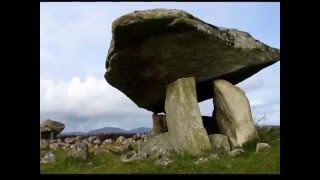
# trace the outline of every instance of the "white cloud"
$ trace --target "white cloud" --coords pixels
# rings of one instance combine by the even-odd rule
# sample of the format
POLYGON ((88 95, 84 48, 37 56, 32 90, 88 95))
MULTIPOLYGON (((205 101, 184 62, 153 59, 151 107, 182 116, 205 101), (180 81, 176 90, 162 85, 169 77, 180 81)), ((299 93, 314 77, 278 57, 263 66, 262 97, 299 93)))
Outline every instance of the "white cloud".
POLYGON ((253 107, 261 105, 265 104, 264 103, 263 99, 257 98, 255 99, 250 102, 250 106, 253 107))
POLYGON ((58 82, 54 82, 50 80, 46 79, 40 79, 40 105, 41 111, 52 112, 72 112, 79 116, 100 116, 106 114, 112 113, 115 111, 120 112, 127 113, 131 112, 131 108, 138 108, 133 102, 122 93, 116 89, 112 87, 103 79, 98 79, 90 76, 83 80, 78 77, 74 77, 71 81, 67 82, 62 81, 58 82))

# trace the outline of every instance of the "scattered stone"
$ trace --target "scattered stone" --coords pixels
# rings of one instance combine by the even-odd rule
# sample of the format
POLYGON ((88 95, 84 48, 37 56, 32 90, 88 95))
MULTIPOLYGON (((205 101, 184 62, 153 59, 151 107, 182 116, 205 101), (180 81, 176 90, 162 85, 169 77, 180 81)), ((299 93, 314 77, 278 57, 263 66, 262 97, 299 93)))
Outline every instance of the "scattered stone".
POLYGON ((147 135, 145 134, 143 134, 139 136, 141 137, 139 138, 143 139, 147 137, 147 135))
POLYGON ((86 143, 78 141, 78 143, 77 141, 74 145, 73 144, 69 153, 69 155, 76 158, 87 159, 88 155, 88 147, 86 143))
POLYGON ((229 169, 233 166, 230 164, 225 164, 225 167, 229 169))
POLYGON ((62 147, 70 148, 71 144, 63 143, 62 147))
POLYGON ((99 139, 95 139, 93 142, 94 145, 101 145, 101 140, 99 139))
POLYGON ((47 148, 49 145, 50 144, 49 141, 45 139, 41 139, 40 142, 40 148, 47 148))
POLYGON ((256 148, 256 153, 266 151, 268 151, 266 152, 270 151, 271 147, 269 144, 265 143, 257 143, 256 148))
POLYGON ((94 146, 93 144, 86 139, 82 140, 82 142, 86 144, 87 144, 88 147, 91 148, 94 146))
POLYGON ((203 163, 208 161, 208 158, 201 157, 198 161, 195 162, 196 165, 203 163))
POLYGON ((139 138, 136 142, 136 144, 140 144, 144 142, 144 140, 140 139, 139 138))
POLYGON ((59 138, 60 139, 57 139, 58 144, 59 143, 63 143, 63 140, 59 138))
POLYGON ((123 142, 123 140, 124 142, 126 138, 122 137, 124 136, 119 136, 116 141, 116 143, 122 144, 123 142))
POLYGON ((244 152, 244 149, 240 148, 237 148, 233 150, 228 153, 230 157, 231 156, 237 156, 244 152))
POLYGON ((171 160, 166 157, 161 157, 160 159, 156 160, 155 164, 157 165, 166 166, 174 162, 171 161, 171 160))
POLYGON ((129 152, 121 156, 121 158, 120 158, 122 162, 128 162, 130 158, 136 154, 136 152, 134 151, 129 151, 129 152))
POLYGON ((103 142, 102 144, 104 145, 105 144, 112 144, 113 140, 112 142, 112 139, 107 139, 104 141, 103 142))
POLYGON ((138 139, 136 135, 135 134, 132 138, 133 140, 137 140, 138 139))
POLYGON ((94 140, 99 138, 96 136, 90 136, 88 139, 89 142, 92 143, 93 143, 94 140))
POLYGON ((144 159, 148 158, 148 154, 144 152, 140 152, 138 153, 140 157, 144 159))
POLYGON ((208 159, 213 160, 220 160, 220 156, 219 158, 218 154, 215 153, 211 154, 208 158, 208 159))
POLYGON ((73 144, 77 141, 73 138, 65 138, 64 142, 67 144, 73 144))
POLYGON ((211 134, 210 136, 209 134, 209 138, 211 145, 211 146, 214 152, 221 154, 224 154, 230 151, 230 144, 229 144, 227 136, 220 134, 211 134))
POLYGON ((94 163, 91 162, 89 162, 85 164, 89 165, 92 165, 94 163))
POLYGON ((42 158, 40 163, 49 163, 56 162, 56 157, 54 153, 53 152, 49 152, 42 158))
POLYGON ((127 143, 131 144, 135 144, 136 143, 135 140, 131 139, 133 138, 127 138, 129 139, 125 139, 122 143, 123 144, 129 144, 127 143))
POLYGON ((138 153, 129 158, 127 162, 134 161, 143 160, 147 158, 147 156, 145 154, 145 153, 140 154, 142 153, 138 153))
POLYGON ((110 144, 106 144, 102 147, 105 149, 110 151, 111 153, 116 154, 123 154, 133 149, 131 145, 129 144, 120 145, 110 144))
POLYGON ((76 136, 74 139, 77 141, 82 141, 83 140, 82 136, 76 136))
POLYGON ((168 153, 174 150, 172 145, 171 144, 168 140, 168 132, 166 132, 154 137, 147 142, 144 142, 140 144, 141 148, 141 152, 144 152, 151 155, 156 154, 158 153, 163 154, 163 152, 168 153))
POLYGON ((57 143, 57 140, 56 139, 52 139, 48 141, 51 143, 57 143))
POLYGON ((52 143, 49 145, 50 149, 55 150, 57 150, 60 146, 61 148, 61 143, 52 143))

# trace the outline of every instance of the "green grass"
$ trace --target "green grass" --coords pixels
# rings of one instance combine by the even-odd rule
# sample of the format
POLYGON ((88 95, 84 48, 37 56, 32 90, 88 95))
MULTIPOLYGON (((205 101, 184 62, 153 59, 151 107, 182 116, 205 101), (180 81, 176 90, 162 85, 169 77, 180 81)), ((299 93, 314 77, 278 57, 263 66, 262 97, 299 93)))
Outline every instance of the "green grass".
MULTIPOLYGON (((229 157, 227 156, 223 157, 219 160, 210 160, 205 163, 197 165, 193 163, 200 158, 186 155, 172 156, 168 158, 174 162, 166 167, 155 165, 155 161, 151 160, 130 162, 120 162, 120 155, 104 154, 95 155, 91 152, 87 160, 75 159, 67 156, 67 151, 63 150, 54 151, 58 160, 54 163, 48 164, 40 164, 40 172, 43 174, 51 173, 49 174, 124 174, 128 173, 143 174, 148 174, 152 173, 157 174, 196 174, 200 173, 207 174, 254 174, 280 174, 280 129, 272 129, 268 132, 259 132, 261 138, 254 142, 250 142, 244 146, 245 152, 239 156, 235 157, 229 157), (269 143, 272 148, 270 152, 255 154, 255 146, 257 141, 269 143), (91 161, 92 165, 87 164, 91 161)), ((40 154, 41 158, 49 149, 41 150, 40 154)))

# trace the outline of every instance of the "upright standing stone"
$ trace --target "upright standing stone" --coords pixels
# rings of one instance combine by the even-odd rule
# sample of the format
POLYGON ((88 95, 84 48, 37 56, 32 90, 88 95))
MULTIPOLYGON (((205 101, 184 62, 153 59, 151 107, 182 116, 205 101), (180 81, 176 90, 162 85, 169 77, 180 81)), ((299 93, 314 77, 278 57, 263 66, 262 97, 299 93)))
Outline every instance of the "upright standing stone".
POLYGON ((180 152, 184 152, 192 154, 200 154, 206 152, 211 151, 211 148, 208 136, 203 124, 200 112, 198 105, 196 93, 195 80, 192 76, 188 78, 182 78, 168 85, 166 91, 165 107, 168 129, 169 135, 169 139, 174 148, 175 151, 180 152))
POLYGON ((249 102, 243 91, 239 88, 224 80, 218 80, 213 81, 213 94, 214 108, 215 110, 213 114, 215 117, 221 133, 227 136, 230 142, 232 149, 240 147, 245 143, 253 139, 257 136, 255 127, 253 121, 249 102))
POLYGON ((156 136, 165 132, 168 132, 167 126, 166 117, 165 115, 158 115, 154 113, 152 114, 153 126, 152 132, 153 136, 156 136))
POLYGON ((51 140, 55 139, 54 138, 54 135, 52 130, 51 132, 51 140))

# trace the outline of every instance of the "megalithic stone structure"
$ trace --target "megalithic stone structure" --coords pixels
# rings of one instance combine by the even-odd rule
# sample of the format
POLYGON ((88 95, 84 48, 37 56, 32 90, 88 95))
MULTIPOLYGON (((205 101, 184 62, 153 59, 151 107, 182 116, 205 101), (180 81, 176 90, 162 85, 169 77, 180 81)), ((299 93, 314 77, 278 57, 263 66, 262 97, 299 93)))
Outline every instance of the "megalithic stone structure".
MULTIPOLYGON (((280 60, 280 50, 269 46, 253 38, 249 33, 234 29, 219 27, 205 22, 184 11, 171 9, 152 9, 154 10, 137 11, 123 15, 112 23, 112 38, 107 56, 105 78, 108 83, 122 92, 128 97, 139 107, 155 113, 165 112, 169 131, 161 134, 162 130, 156 130, 154 140, 141 149, 157 149, 166 147, 167 151, 172 148, 178 152, 187 152, 193 154, 197 154, 208 150, 208 139, 202 123, 198 103, 213 97, 212 82, 218 79, 223 79, 234 85, 257 73, 262 69, 275 63, 280 60)), ((229 140, 240 143, 244 142, 237 136, 236 141, 229 136, 229 140)), ((221 120, 221 112, 217 112, 217 116, 213 117, 221 120)), ((237 130, 241 135, 242 128, 232 128, 237 130)), ((159 122, 154 122, 156 127, 161 127, 159 122)), ((220 128, 227 130, 227 126, 220 125, 220 128)), ((216 131, 208 127, 209 132, 216 131)))

